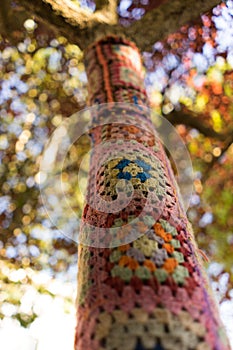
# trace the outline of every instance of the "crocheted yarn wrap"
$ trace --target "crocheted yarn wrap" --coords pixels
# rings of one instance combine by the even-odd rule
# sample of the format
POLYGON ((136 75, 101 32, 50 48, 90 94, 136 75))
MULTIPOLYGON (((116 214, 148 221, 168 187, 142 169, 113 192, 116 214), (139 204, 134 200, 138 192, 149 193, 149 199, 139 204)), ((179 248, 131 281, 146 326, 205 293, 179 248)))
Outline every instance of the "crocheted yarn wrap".
POLYGON ((135 45, 122 38, 107 37, 91 45, 85 55, 85 60, 88 79, 89 101, 90 105, 115 102, 135 103, 135 116, 140 121, 137 126, 130 124, 130 109, 122 111, 122 124, 118 123, 99 127, 95 123, 95 118, 105 118, 105 112, 111 113, 111 106, 101 106, 93 121, 93 129, 91 133, 93 144, 93 150, 87 195, 88 200, 83 213, 83 221, 100 228, 119 228, 118 234, 128 236, 131 231, 130 223, 141 214, 150 193, 155 193, 157 199, 149 205, 148 211, 137 223, 136 229, 139 234, 137 239, 121 245, 110 248, 97 248, 80 244, 78 251, 78 271, 77 324, 75 346, 76 350, 121 350, 140 350, 144 349, 169 350, 225 350, 230 349, 220 320, 216 303, 212 295, 191 229, 177 194, 174 176, 170 165, 162 146, 153 129, 149 116, 139 109, 140 105, 149 105, 143 82, 143 71, 140 55, 135 45), (117 195, 117 184, 121 180, 126 180, 134 194, 125 208, 111 206, 117 195), (103 141, 112 143, 117 151, 121 150, 121 140, 127 141, 131 146, 123 156, 115 156, 113 151, 111 159, 101 160, 104 155, 95 150, 103 141), (109 203, 109 208, 98 207, 98 200, 92 198, 95 185, 100 197, 109 203), (143 153, 138 144, 143 146, 143 153))

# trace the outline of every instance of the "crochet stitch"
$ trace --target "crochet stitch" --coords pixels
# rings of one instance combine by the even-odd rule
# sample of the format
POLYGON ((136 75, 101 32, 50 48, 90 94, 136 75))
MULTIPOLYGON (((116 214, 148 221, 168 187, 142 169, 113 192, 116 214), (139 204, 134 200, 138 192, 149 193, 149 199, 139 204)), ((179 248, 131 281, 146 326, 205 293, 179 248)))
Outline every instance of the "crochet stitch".
MULTIPOLYGON (((111 114, 111 108, 106 105, 99 108, 98 113, 93 118, 93 129, 91 133, 93 145, 89 183, 87 193, 88 202, 83 210, 83 221, 99 228, 118 228, 119 238, 130 233, 130 222, 139 216, 150 193, 155 194, 163 204, 160 209, 156 201, 148 210, 145 216, 137 222, 137 230, 140 234, 137 239, 122 245, 109 248, 96 248, 80 244, 78 250, 78 269, 77 324, 75 344, 76 350, 142 350, 146 349, 161 350, 230 350, 209 285, 198 251, 191 228, 176 190, 177 186, 168 160, 159 139, 151 131, 153 127, 147 115, 139 108, 135 109, 139 121, 138 126, 130 125, 131 111, 122 111, 122 119, 128 123, 111 124, 98 127, 97 118, 104 119, 107 112, 111 114), (113 212, 104 212, 95 207, 97 199, 93 199, 93 189, 95 185, 100 196, 111 204, 117 197, 116 183, 124 180, 130 182, 134 191, 133 197, 125 209, 113 212), (95 170, 100 161, 101 156, 95 147, 105 141, 114 141, 114 149, 121 149, 121 140, 127 141, 130 146, 126 157, 113 157, 100 167, 95 176, 95 170), (133 149, 140 143, 145 151, 136 153, 133 149)), ((109 36, 95 43, 86 51, 85 60, 88 79, 89 105, 116 102, 124 102, 144 106, 149 105, 143 82, 143 73, 140 55, 134 44, 125 39, 109 36)), ((99 240, 107 239, 100 234, 99 240)))

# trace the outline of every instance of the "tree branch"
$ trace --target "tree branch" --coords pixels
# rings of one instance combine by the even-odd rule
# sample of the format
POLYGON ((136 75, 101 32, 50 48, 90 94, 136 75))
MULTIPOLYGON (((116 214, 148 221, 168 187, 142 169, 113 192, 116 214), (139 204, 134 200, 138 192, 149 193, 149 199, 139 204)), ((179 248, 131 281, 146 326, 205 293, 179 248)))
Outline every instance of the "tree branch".
POLYGON ((208 127, 204 125, 200 117, 201 116, 193 116, 190 111, 190 113, 186 113, 182 111, 176 111, 174 110, 169 114, 165 116, 167 120, 173 124, 173 125, 182 124, 188 127, 194 128, 198 130, 199 132, 207 137, 215 138, 217 140, 221 141, 225 141, 232 134, 232 130, 228 133, 219 133, 208 127))
POLYGON ((0 34, 1 34, 5 36, 7 35, 7 14, 8 12, 7 5, 4 1, 2 5, 1 4, 0 13, 0 34))
MULTIPOLYGON (((17 18, 21 23, 18 29, 22 31, 23 25, 25 18, 31 18, 45 24, 52 32, 53 30, 55 36, 64 36, 70 41, 68 42, 78 45, 83 50, 99 36, 109 33, 108 28, 113 27, 116 33, 122 31, 122 27, 112 24, 117 22, 116 3, 117 0, 109 0, 108 5, 99 11, 93 13, 75 6, 69 6, 62 0, 54 1, 56 0, 48 0, 48 2, 41 0, 15 0, 14 3, 14 9, 17 9, 17 18)), ((12 0, 2 0, 2 2, 7 4, 8 7, 12 0)), ((11 38, 11 27, 8 25, 8 37, 11 38)), ((10 15, 14 18, 16 16, 10 15)))
POLYGON ((108 4, 108 0, 97 0, 95 1, 96 7, 96 9, 97 11, 102 9, 106 7, 108 4))
POLYGON ((233 132, 232 128, 224 133, 218 133, 214 131, 214 130, 203 125, 201 118, 193 116, 191 113, 187 113, 180 111, 174 111, 164 117, 174 125, 182 124, 188 127, 194 128, 198 130, 202 134, 207 137, 214 138, 214 139, 222 142, 223 146, 221 149, 221 153, 218 157, 213 157, 211 161, 207 166, 205 170, 202 174, 202 183, 206 182, 214 166, 223 156, 227 151, 233 142, 233 132))
POLYGON ((221 150, 221 154, 218 156, 217 157, 213 157, 212 161, 210 162, 205 170, 206 171, 202 173, 202 183, 206 182, 208 179, 211 172, 214 167, 214 166, 224 155, 228 150, 231 145, 232 145, 233 141, 233 134, 231 131, 226 138, 225 144, 221 150))
POLYGON ((139 21, 134 22, 124 33, 130 38, 133 38, 137 46, 143 51, 151 51, 151 47, 156 41, 160 41, 170 34, 175 32, 182 26, 190 22, 197 20, 200 16, 202 14, 210 10, 221 2, 218 0, 169 0, 149 12, 139 21))
MULTIPOLYGON (((177 30, 183 25, 194 19, 198 18, 200 14, 208 11, 221 2, 217 0, 169 0, 149 12, 140 20, 135 22, 130 26, 125 28, 117 23, 116 4, 116 0, 109 0, 108 5, 103 7, 100 3, 100 9, 93 14, 76 6, 67 0, 15 0, 15 3, 24 8, 24 16, 26 11, 28 16, 46 22, 47 26, 53 29, 56 35, 63 35, 72 43, 77 44, 82 50, 94 41, 107 34, 124 35, 135 42, 141 51, 150 51, 152 46, 156 41, 164 39, 167 35, 177 30)), ((2 0, 2 2, 11 2, 11 0, 2 0)))
POLYGON ((25 12, 21 11, 19 12, 19 9, 13 9, 11 5, 11 1, 4 1, 4 0, 1 2, 0 11, 0 34, 4 37, 11 40, 13 44, 16 44, 14 36, 17 32, 17 35, 18 39, 22 34, 23 28, 22 29, 23 24, 27 17, 26 16, 25 12), (20 16, 17 14, 20 13, 20 16))
POLYGON ((117 2, 114 0, 110 0, 105 2, 105 6, 100 6, 100 10, 98 10, 93 13, 89 11, 79 7, 70 1, 68 0, 43 0, 43 2, 49 4, 55 13, 63 17, 65 21, 74 26, 81 29, 90 28, 98 24, 107 24, 110 26, 116 24, 118 20, 118 16, 116 11, 117 9, 117 2))

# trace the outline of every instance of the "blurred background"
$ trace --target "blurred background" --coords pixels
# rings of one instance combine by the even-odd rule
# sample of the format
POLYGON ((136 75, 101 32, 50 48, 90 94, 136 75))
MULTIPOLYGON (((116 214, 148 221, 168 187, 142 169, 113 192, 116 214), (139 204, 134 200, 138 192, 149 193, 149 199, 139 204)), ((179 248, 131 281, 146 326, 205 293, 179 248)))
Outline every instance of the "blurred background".
MULTIPOLYGON (((27 17, 22 24, 17 24, 17 16, 24 10, 15 2, 4 1, 0 11, 0 222, 0 336, 2 348, 9 350, 48 350, 52 348, 72 350, 75 322, 75 305, 77 264, 77 244, 61 234, 49 219, 41 201, 39 186, 40 182, 39 169, 41 157, 46 141, 60 123, 74 113, 85 108, 87 96, 87 80, 84 67, 82 50, 64 37, 58 36, 42 22, 27 17)), ((193 225, 197 241, 204 257, 208 257, 209 261, 206 266, 214 292, 220 304, 221 316, 230 336, 233 349, 233 192, 233 1, 226 1, 188 25, 184 26, 161 42, 156 42, 149 52, 142 53, 145 68, 145 82, 153 111, 166 117, 176 128, 189 150, 194 170, 194 188, 188 213, 189 218, 193 225)), ((83 156, 91 146, 85 136, 70 148, 62 176, 67 191, 73 199, 72 208, 80 218, 83 202, 78 185, 78 173, 80 169, 86 177, 89 168, 84 164, 80 165, 83 156)), ((118 8, 121 26, 128 26, 156 6, 156 1, 144 0, 121 0, 118 8)), ((95 11, 95 3, 87 0, 71 2, 90 11, 95 11)), ((67 213, 63 213, 65 223, 67 213)))

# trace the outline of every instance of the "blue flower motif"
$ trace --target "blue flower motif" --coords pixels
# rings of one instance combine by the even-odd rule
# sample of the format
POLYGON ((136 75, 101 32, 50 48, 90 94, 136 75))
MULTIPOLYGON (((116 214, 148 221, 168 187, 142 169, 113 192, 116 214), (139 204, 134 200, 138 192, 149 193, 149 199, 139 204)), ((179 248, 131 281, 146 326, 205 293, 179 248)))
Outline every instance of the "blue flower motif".
POLYGON ((135 96, 132 96, 134 103, 134 104, 138 104, 138 97, 134 95, 135 96))
POLYGON ((148 178, 152 177, 148 174, 146 173, 138 173, 136 177, 137 178, 139 178, 143 184, 148 178))
POLYGON ((117 177, 120 179, 124 179, 129 180, 133 177, 132 176, 129 172, 122 172, 120 173, 119 173, 117 177))
POLYGON ((139 166, 143 168, 144 171, 148 171, 151 170, 151 165, 148 164, 141 160, 135 160, 134 162, 139 166))
POLYGON ((124 159, 120 161, 115 167, 116 169, 123 170, 125 166, 129 165, 129 164, 131 161, 127 159, 124 159))

